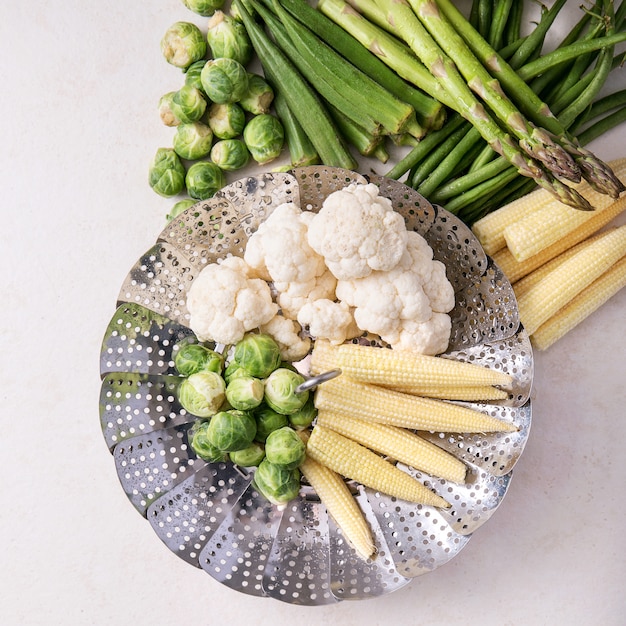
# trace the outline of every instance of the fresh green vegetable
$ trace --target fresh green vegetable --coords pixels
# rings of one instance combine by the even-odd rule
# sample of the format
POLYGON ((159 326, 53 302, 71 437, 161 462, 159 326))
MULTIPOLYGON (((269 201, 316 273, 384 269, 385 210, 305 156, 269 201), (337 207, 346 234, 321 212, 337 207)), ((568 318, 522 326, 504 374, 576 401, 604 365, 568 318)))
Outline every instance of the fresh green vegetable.
POLYGON ((266 457, 271 463, 285 467, 287 469, 295 469, 301 464, 305 457, 306 453, 306 448, 304 443, 295 430, 287 426, 269 433, 265 443, 265 453, 266 457))
POLYGON ((184 342, 179 345, 174 358, 174 365, 178 372, 183 376, 189 376, 201 371, 210 371, 215 372, 221 375, 224 368, 224 357, 219 353, 202 344, 184 342))
POLYGON ((244 25, 239 21, 233 17, 226 14, 222 11, 218 9, 213 15, 208 23, 207 40, 213 58, 219 58, 224 57, 233 59, 245 66, 249 63, 252 57, 253 51, 252 45, 244 25))
POLYGON ((189 195, 196 200, 204 200, 210 198, 220 189, 225 185, 226 181, 224 173, 218 166, 213 163, 206 161, 200 161, 191 165, 188 170, 185 178, 185 182, 189 195))
POLYGON ((277 158, 280 154, 284 145, 285 138, 283 125, 278 118, 271 114, 262 114, 254 117, 248 122, 243 131, 243 139, 253 159, 259 164, 265 164, 277 158))
POLYGON ((259 333, 247 333, 235 346, 233 356, 233 361, 246 371, 251 376, 263 379, 270 375, 273 371, 277 369, 281 363, 279 346, 276 342, 270 335, 259 333))
POLYGON ((281 505, 297 497, 300 489, 300 473, 298 469, 289 470, 282 466, 271 463, 265 458, 259 465, 255 472, 253 482, 259 493, 269 500, 272 504, 281 505))
POLYGON ((165 125, 170 127, 174 127, 181 123, 179 118, 173 113, 171 105, 173 97, 177 92, 173 91, 165 94, 159 99, 158 109, 160 118, 165 125))
POLYGON ((263 403, 254 413, 257 424, 257 430, 255 438, 258 442, 264 443, 270 433, 281 428, 289 425, 289 421, 287 416, 275 411, 263 403))
POLYGON ((185 21, 179 21, 170 26, 166 31, 161 41, 161 51, 167 62, 177 67, 184 69, 188 67, 194 62, 199 60, 206 56, 207 49, 207 43, 200 29, 195 24, 185 21))
POLYGON ((248 372, 235 361, 231 361, 226 367, 224 374, 225 381, 227 385, 234 379, 241 376, 251 376, 248 372))
POLYGON ((234 409, 218 412, 210 419, 206 435, 209 442, 217 448, 225 452, 231 452, 247 448, 253 442, 256 432, 256 422, 254 418, 250 413, 234 409))
POLYGON ((229 453, 230 460, 237 465, 244 467, 249 467, 258 466, 265 457, 265 451, 263 445, 257 442, 252 442, 247 448, 229 453))
POLYGON ((240 106, 246 111, 254 115, 265 114, 269 112, 272 103, 274 99, 274 92, 272 88, 262 76, 254 73, 248 73, 248 89, 239 101, 240 106))
POLYGON ((208 155, 211 151, 213 143, 213 133, 209 126, 201 122, 193 122, 191 123, 182 123, 177 126, 173 141, 173 147, 175 151, 181 158, 189 160, 198 160, 208 155))
POLYGON ((276 93, 274 100, 274 105, 277 115, 283 126, 285 134, 285 140, 290 154, 292 167, 304 167, 310 165, 315 165, 320 163, 320 159, 315 148, 296 117, 291 110, 287 102, 282 93, 276 93))
POLYGON ((156 153, 149 167, 149 183, 151 188, 160 195, 166 197, 170 197, 179 193, 183 190, 185 183, 185 169, 180 159, 174 150, 170 148, 159 148, 156 153))
POLYGON ((209 107, 208 114, 208 123, 215 136, 220 139, 232 139, 237 137, 242 134, 246 121, 245 112, 238 103, 226 103, 222 104, 214 103, 209 107))
POLYGON ((234 171, 242 168, 246 166, 250 158, 250 154, 246 145, 241 139, 224 139, 215 143, 212 148, 210 153, 210 157, 213 162, 223 170, 228 171, 234 171))
POLYGON ((226 387, 226 399, 233 408, 244 411, 248 411, 259 406, 264 398, 264 384, 260 379, 249 376, 238 376, 231 380, 226 387))
POLYGON ((207 437, 207 432, 209 425, 209 420, 197 420, 188 433, 191 448, 198 457, 208 462, 220 462, 226 460, 226 453, 220 450, 210 443, 207 437))
POLYGON ((224 57, 209 60, 205 65, 201 73, 201 79, 203 88, 208 97, 212 102, 219 103, 231 103, 239 101, 246 92, 248 87, 248 75, 244 66, 236 60, 224 57))
POLYGON ((298 430, 308 428, 313 422, 318 413, 314 403, 314 397, 311 393, 308 399, 302 408, 288 415, 289 422, 292 427, 298 430))
POLYGON ((180 384, 177 391, 178 399, 182 407, 193 415, 200 417, 209 417, 215 414, 222 405, 225 399, 225 392, 226 386, 224 380, 217 372, 211 371, 201 371, 191 375, 183 380, 180 384))
POLYGON ((287 415, 299 411, 307 402, 309 395, 308 391, 300 392, 296 392, 296 388, 304 382, 304 378, 298 373, 285 368, 278 368, 269 375, 265 382, 265 401, 269 407, 279 413, 287 415))
POLYGON ((201 91, 198 89, 189 85, 183 85, 172 97, 170 105, 172 112, 181 123, 191 123, 199 120, 206 111, 207 103, 201 91))
POLYGON ((203 68, 207 61, 206 59, 202 59, 191 64, 187 69, 185 73, 185 79, 184 84, 188 85, 197 89, 205 96, 201 80, 201 72, 203 68))
POLYGON ((225 0, 182 0, 183 4, 190 10, 199 15, 204 16, 211 16, 217 9, 221 9, 223 7, 225 0))
POLYGON ((195 204, 196 204, 196 201, 192 199, 184 199, 180 200, 173 205, 169 212, 166 216, 166 220, 169 222, 176 217, 195 204))

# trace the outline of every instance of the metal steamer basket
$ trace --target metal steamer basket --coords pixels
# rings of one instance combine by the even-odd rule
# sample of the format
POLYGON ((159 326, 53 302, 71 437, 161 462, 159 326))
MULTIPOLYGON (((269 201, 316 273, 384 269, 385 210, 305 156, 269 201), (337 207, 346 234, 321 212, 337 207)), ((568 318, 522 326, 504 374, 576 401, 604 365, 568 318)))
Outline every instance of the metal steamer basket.
POLYGON ((396 181, 331 167, 313 166, 282 173, 269 173, 240 179, 219 191, 212 199, 197 203, 167 225, 153 246, 142 255, 126 277, 101 346, 100 425, 123 488, 130 501, 170 550, 227 586, 253 596, 270 597, 293 604, 320 605, 385 595, 449 561, 465 546, 474 532, 489 519, 506 495, 514 466, 525 447, 531 423, 532 352, 529 339, 520 323, 513 288, 465 224, 439 206, 433 206, 413 190, 396 181), (354 182, 374 182, 405 218, 407 226, 424 236, 446 268, 456 293, 449 350, 443 357, 483 364, 512 374, 515 382, 506 400, 490 403, 462 403, 517 425, 516 433, 474 434, 420 433, 464 461, 468 468, 467 482, 461 486, 400 465, 453 504, 448 510, 407 503, 350 482, 351 488, 375 535, 377 557, 364 562, 350 547, 320 501, 304 480, 298 497, 283 507, 274 506, 254 490, 252 472, 227 462, 208 463, 195 456, 188 443, 188 432, 195 419, 180 406, 175 393, 179 378, 172 362, 176 343, 194 335, 187 325, 186 292, 204 265, 234 254, 242 257, 247 239, 276 206, 291 200, 304 209, 317 211, 330 193, 354 182))

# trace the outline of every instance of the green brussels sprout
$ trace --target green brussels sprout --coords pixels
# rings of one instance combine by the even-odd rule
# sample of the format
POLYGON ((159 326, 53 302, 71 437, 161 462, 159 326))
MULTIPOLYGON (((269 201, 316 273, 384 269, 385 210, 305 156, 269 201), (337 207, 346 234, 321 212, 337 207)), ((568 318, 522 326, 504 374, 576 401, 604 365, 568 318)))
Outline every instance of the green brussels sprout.
POLYGON ((254 413, 257 425, 257 430, 255 438, 258 442, 264 443, 271 432, 289 425, 288 416, 278 413, 263 403, 254 413))
POLYGON ((269 335, 261 333, 248 333, 235 345, 233 359, 252 376, 258 378, 265 378, 280 365, 281 360, 279 347, 275 340, 269 335))
POLYGON ((231 139, 236 137, 242 133, 246 122, 245 112, 238 103, 214 103, 209 107, 208 114, 208 123, 215 136, 220 139, 231 139))
POLYGON ((208 462, 226 461, 226 453, 213 446, 207 439, 207 432, 210 421, 204 420, 197 420, 189 431, 188 435, 191 448, 198 457, 208 462))
POLYGON ((199 120, 206 111, 207 103, 201 91, 193 86, 187 85, 183 85, 172 97, 170 106, 173 113, 181 123, 191 123, 199 120))
POLYGON ((185 182, 188 194, 193 198, 200 200, 205 200, 211 197, 220 189, 224 186, 226 181, 224 173, 216 164, 206 161, 201 161, 193 164, 189 169, 185 178, 185 182))
POLYGON ((295 469, 304 461, 306 452, 306 446, 295 430, 287 426, 274 431, 268 435, 265 444, 265 450, 266 458, 274 464, 283 466, 288 469, 295 469))
POLYGON ((222 374, 224 363, 224 357, 219 353, 202 344, 190 343, 183 343, 179 345, 174 358, 174 365, 178 372, 183 376, 189 376, 201 371, 210 371, 222 374))
POLYGON ((255 115, 267 114, 274 99, 274 92, 272 88, 262 76, 252 73, 248 73, 248 89, 239 102, 240 106, 246 111, 255 115))
POLYGON ((242 65, 248 64, 252 58, 253 50, 249 36, 243 23, 228 15, 218 9, 213 15, 208 23, 207 40, 213 58, 230 58, 235 60, 242 65))
POLYGON ((278 157, 282 150, 284 142, 284 129, 282 124, 278 118, 270 114, 262 114, 254 117, 250 120, 244 129, 243 136, 245 142, 253 158, 257 163, 262 164, 268 163, 278 157))
POLYGON ((234 171, 242 168, 246 166, 250 158, 250 154, 244 142, 239 139, 224 139, 215 143, 211 149, 210 156, 211 160, 222 169, 226 171, 234 171))
POLYGON ((209 60, 202 70, 201 75, 202 86, 207 96, 212 102, 221 103, 230 103, 239 101, 248 89, 248 75, 243 65, 233 59, 227 58, 218 58, 209 60))
POLYGON ((195 24, 184 21, 179 21, 170 26, 166 31, 160 43, 161 51, 167 62, 177 67, 184 69, 188 67, 194 62, 199 60, 206 56, 207 50, 207 43, 201 31, 195 24))
POLYGON ((260 379, 249 376, 239 376, 232 379, 226 388, 226 399, 233 408, 245 411, 253 409, 259 406, 263 399, 264 395, 264 387, 263 383, 260 379))
POLYGON ((223 7, 225 0, 182 0, 183 4, 190 10, 199 15, 207 17, 212 15, 214 11, 223 7))
POLYGON ((292 427, 299 430, 309 427, 314 420, 317 414, 317 410, 314 404, 314 397, 310 393, 307 401, 301 409, 293 413, 288 416, 289 422, 292 427))
POLYGON ((189 160, 196 160, 206 156, 211 152, 213 141, 213 133, 209 126, 200 122, 178 124, 173 140, 173 147, 175 151, 181 158, 189 160))
MULTIPOLYGON (((257 15, 257 11, 248 0, 242 0, 241 4, 245 7, 246 11, 250 14, 251 17, 255 18, 257 15)), ((243 22, 242 16, 241 16, 240 12, 235 4, 233 3, 230 8, 230 13, 233 18, 241 22, 243 22)))
POLYGON ((240 364, 233 360, 227 366, 224 372, 224 376, 227 386, 234 379, 238 377, 246 377, 250 375, 240 364))
POLYGON ((167 222, 169 222, 189 208, 195 205, 197 201, 190 199, 184 199, 175 203, 170 210, 166 217, 167 222))
POLYGON ((258 466, 265 457, 265 451, 263 446, 257 442, 253 442, 250 446, 241 450, 233 451, 229 454, 230 460, 237 465, 244 467, 249 467, 258 466))
POLYGON ((177 126, 181 123, 180 119, 176 116, 172 110, 172 99, 176 92, 172 91, 165 94, 159 99, 158 109, 160 118, 165 125, 171 127, 177 126))
POLYGON ((249 412, 232 409, 218 412, 211 418, 207 432, 207 437, 210 443, 219 449, 225 452, 231 452, 247 448, 253 442, 256 432, 256 422, 254 417, 249 412))
POLYGON ((309 391, 297 392, 295 391, 298 386, 304 382, 305 378, 298 373, 286 368, 278 368, 271 373, 267 378, 265 382, 265 403, 277 412, 287 415, 300 410, 307 402, 309 395, 309 391))
POLYGON ((178 399, 182 407, 190 413, 199 417, 209 417, 215 414, 221 407, 225 399, 225 390, 226 386, 224 380, 218 373, 211 371, 201 371, 191 375, 183 380, 178 387, 178 399))
POLYGON ((297 497, 300 490, 300 472, 297 468, 290 470, 280 465, 276 465, 270 462, 267 458, 263 459, 254 473, 253 484, 260 493, 272 503, 278 505, 283 504, 297 497))
POLYGON ((149 185, 155 192, 164 197, 170 197, 179 193, 184 189, 185 183, 185 169, 179 157, 173 149, 169 148, 159 148, 156 153, 149 167, 149 185))
POLYGON ((206 59, 202 59, 191 64, 187 69, 185 73, 185 85, 191 86, 197 89, 205 96, 201 81, 201 72, 203 68, 207 61, 206 59))

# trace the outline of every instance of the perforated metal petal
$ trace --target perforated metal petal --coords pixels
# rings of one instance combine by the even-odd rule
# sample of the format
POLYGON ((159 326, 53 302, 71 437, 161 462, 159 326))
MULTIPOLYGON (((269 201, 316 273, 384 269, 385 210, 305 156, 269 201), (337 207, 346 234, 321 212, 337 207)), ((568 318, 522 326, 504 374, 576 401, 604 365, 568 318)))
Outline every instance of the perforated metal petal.
POLYGON ((318 212, 326 197, 331 193, 343 188, 352 183, 367 183, 366 178, 355 172, 339 168, 320 166, 310 166, 292 170, 300 189, 300 208, 318 212))

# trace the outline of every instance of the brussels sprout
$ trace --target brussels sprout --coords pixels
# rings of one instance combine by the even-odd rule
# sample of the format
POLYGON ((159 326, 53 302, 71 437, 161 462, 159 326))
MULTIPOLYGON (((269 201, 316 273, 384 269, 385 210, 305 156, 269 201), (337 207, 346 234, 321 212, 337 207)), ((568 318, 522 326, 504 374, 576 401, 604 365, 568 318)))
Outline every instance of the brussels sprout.
POLYGON ((297 497, 300 489, 300 471, 297 469, 288 470, 283 466, 271 463, 266 457, 259 465, 254 474, 253 482, 257 490, 272 503, 278 505, 283 504, 297 497))
POLYGON ((195 13, 202 16, 211 16, 215 10, 222 8, 226 0, 182 0, 183 4, 189 9, 195 13))
POLYGON ((263 399, 264 395, 264 387, 263 383, 260 379, 249 376, 238 376, 231 380, 226 389, 226 398, 232 407, 236 409, 245 411, 253 409, 259 406, 263 399))
POLYGON ((172 207, 169 212, 166 216, 166 220, 169 222, 176 217, 195 204, 196 204, 196 201, 191 199, 184 199, 175 203, 172 207))
POLYGON ((306 447, 304 443, 293 428, 287 426, 270 433, 265 442, 265 450, 266 458, 274 464, 283 466, 288 469, 295 469, 301 464, 305 457, 306 447))
POLYGON ((179 21, 170 26, 166 31, 160 43, 161 50, 167 62, 177 67, 184 69, 188 67, 194 62, 204 58, 207 52, 207 43, 201 31, 195 24, 184 21, 179 21))
POLYGON ((279 119, 273 115, 269 114, 262 114, 256 116, 250 120, 244 129, 243 136, 245 142, 253 158, 257 163, 262 164, 268 163, 280 155, 284 142, 284 129, 279 119))
POLYGON ((265 403, 279 413, 287 415, 300 410, 306 403, 310 393, 307 391, 297 393, 295 390, 305 379, 298 373, 285 368, 278 368, 270 374, 265 383, 265 403))
POLYGON ((258 466, 265 457, 265 451, 263 446, 257 442, 253 442, 247 448, 229 453, 230 459, 233 463, 243 467, 247 467, 258 466))
POLYGON ((166 126, 173 127, 178 126, 181 122, 179 118, 173 113, 171 103, 176 92, 172 91, 165 94, 160 98, 158 107, 159 115, 162 121, 166 126))
POLYGON ((257 441, 264 443, 271 432, 289 425, 288 416, 278 413, 263 403, 254 413, 257 425, 257 431, 255 437, 257 441))
POLYGON ((253 442, 256 432, 256 422, 254 417, 248 412, 234 409, 217 412, 211 419, 207 431, 207 438, 214 446, 225 452, 230 452, 245 449, 253 442))
POLYGON ((249 63, 252 57, 253 51, 252 45, 246 29, 243 23, 228 15, 218 9, 213 15, 208 23, 207 40, 213 58, 231 58, 243 65, 249 63))
POLYGON ((226 453, 213 446, 207 439, 207 432, 210 421, 204 420, 197 420, 188 433, 191 448, 198 457, 208 462, 216 462, 226 460, 226 453))
POLYGON ((233 59, 225 58, 210 59, 204 67, 201 73, 201 80, 204 91, 212 102, 221 103, 230 103, 239 101, 248 89, 248 75, 243 65, 233 59))
POLYGON ((155 192, 164 197, 171 197, 181 192, 185 185, 185 169, 179 157, 173 149, 169 148, 159 148, 156 153, 149 167, 149 185, 155 192))
POLYGON ((178 372, 183 376, 189 376, 201 371, 210 371, 222 374, 224 363, 224 356, 202 344, 188 343, 184 343, 179 346, 174 359, 174 364, 178 372))
POLYGON ((216 164, 206 161, 201 161, 193 164, 189 169, 185 178, 185 183, 190 196, 198 200, 204 200, 210 198, 220 189, 224 186, 226 181, 224 173, 216 164))
POLYGON ((213 103, 208 110, 208 123, 215 136, 220 139, 231 139, 236 137, 242 133, 246 122, 245 111, 236 103, 213 103))
POLYGON ((213 133, 209 126, 201 122, 181 123, 177 128, 173 140, 173 148, 180 157, 189 160, 196 160, 206 156, 211 152, 213 137, 213 133))
POLYGON ((244 95, 240 100, 239 105, 246 111, 255 115, 265 114, 269 112, 272 103, 274 99, 274 92, 272 88, 261 75, 250 73, 248 75, 248 89, 244 95))
POLYGON ((289 422, 292 427, 299 430, 309 427, 311 425, 317 414, 317 410, 314 404, 314 397, 310 393, 307 401, 301 409, 293 413, 288 416, 289 422))
POLYGON ((234 379, 238 377, 245 377, 250 375, 240 364, 235 361, 231 361, 226 368, 224 372, 224 376, 227 386, 234 379))
POLYGON ((179 119, 181 123, 191 123, 199 120, 206 110, 207 103, 201 91, 198 89, 189 85, 183 85, 172 97, 170 106, 173 114, 179 119))
POLYGON ((260 333, 248 333, 235 345, 233 359, 252 376, 259 378, 265 378, 281 364, 279 344, 269 335, 260 333))
POLYGON ((185 85, 193 87, 197 89, 205 96, 201 81, 201 72, 203 68, 207 61, 206 59, 202 59, 191 64, 187 69, 185 73, 185 85))
MULTIPOLYGON (((251 17, 255 18, 257 15, 257 11, 248 0, 242 0, 241 4, 245 7, 246 11, 250 14, 251 17)), ((232 3, 230 9, 230 13, 233 18, 243 23, 242 17, 238 9, 236 4, 232 3)))
POLYGON ((242 168, 246 166, 250 158, 250 154, 244 142, 239 139, 224 139, 215 143, 212 148, 210 154, 211 160, 222 169, 226 171, 234 171, 242 168))
POLYGON ((179 385, 177 394, 179 402, 185 410, 194 415, 201 417, 209 417, 215 414, 221 407, 225 399, 225 390, 226 386, 224 380, 218 373, 211 371, 200 371, 184 379, 179 385))

